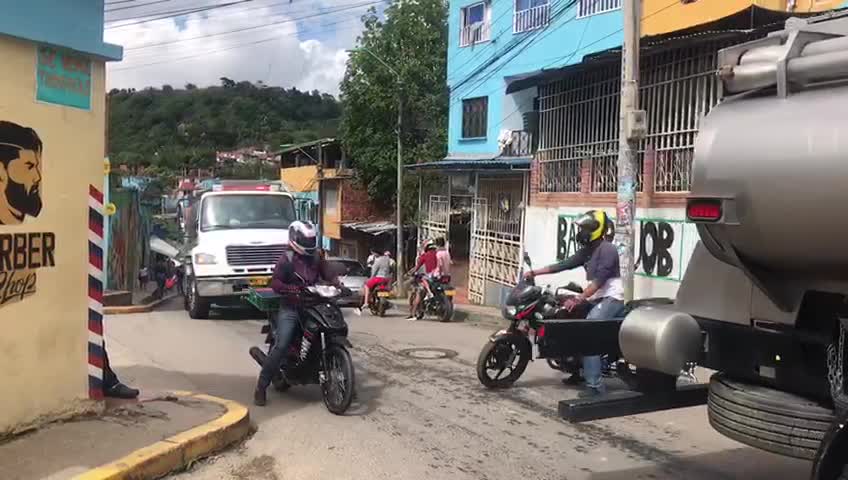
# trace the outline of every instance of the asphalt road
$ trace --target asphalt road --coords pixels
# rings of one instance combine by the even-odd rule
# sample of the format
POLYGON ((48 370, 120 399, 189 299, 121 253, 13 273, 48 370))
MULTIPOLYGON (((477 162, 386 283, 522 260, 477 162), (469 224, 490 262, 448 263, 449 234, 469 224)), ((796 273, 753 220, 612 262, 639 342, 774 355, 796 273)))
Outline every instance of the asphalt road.
MULTIPOLYGON (((295 387, 283 395, 269 390, 269 406, 250 410, 259 431, 242 446, 193 466, 189 471, 175 476, 175 480, 202 479, 310 480, 321 479, 456 479, 581 479, 604 480, 662 479, 806 479, 810 464, 761 452, 726 439, 708 427, 705 406, 573 425, 557 418, 557 401, 575 396, 577 391, 560 384, 560 375, 542 362, 534 363, 512 390, 493 392, 485 390, 476 379, 474 364, 489 330, 457 323, 407 322, 398 316, 383 318, 349 316, 359 398, 347 416, 334 416, 324 409, 317 386, 295 387), (457 352, 452 358, 413 358, 404 353, 410 348, 437 348, 457 352)), ((176 300, 154 313, 111 317, 106 320, 108 349, 118 374, 125 381, 146 390, 192 389, 250 404, 258 368, 248 354, 248 347, 261 343, 260 322, 244 312, 229 312, 206 321, 190 320, 176 300)))

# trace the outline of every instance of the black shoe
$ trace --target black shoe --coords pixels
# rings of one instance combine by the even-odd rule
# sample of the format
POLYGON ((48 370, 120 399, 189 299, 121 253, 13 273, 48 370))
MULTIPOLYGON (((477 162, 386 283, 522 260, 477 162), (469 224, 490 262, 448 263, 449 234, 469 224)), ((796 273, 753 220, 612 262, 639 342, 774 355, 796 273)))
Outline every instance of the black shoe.
POLYGON ((257 387, 254 393, 254 405, 259 406, 265 406, 267 402, 266 393, 266 388, 257 387))
POLYGON ((562 379, 562 384, 569 386, 574 386, 579 385, 585 382, 585 379, 581 375, 577 374, 572 374, 571 376, 562 379))
POLYGON ((588 399, 595 398, 603 396, 605 392, 595 388, 587 387, 578 393, 578 398, 588 399))
POLYGON ((134 399, 138 397, 141 392, 137 389, 131 388, 122 383, 119 383, 107 389, 103 392, 106 397, 123 399, 134 399))

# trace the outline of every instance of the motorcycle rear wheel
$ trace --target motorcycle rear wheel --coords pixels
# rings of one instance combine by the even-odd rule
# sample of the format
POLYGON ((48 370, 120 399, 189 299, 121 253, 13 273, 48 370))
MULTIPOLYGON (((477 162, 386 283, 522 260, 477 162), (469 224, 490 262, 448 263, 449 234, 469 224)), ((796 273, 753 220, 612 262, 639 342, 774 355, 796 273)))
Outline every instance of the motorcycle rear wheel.
POLYGON ((477 375, 480 382, 489 389, 501 389, 510 387, 524 372, 530 360, 531 353, 516 336, 501 338, 494 342, 488 342, 479 353, 477 364, 477 375), (494 377, 488 374, 490 369, 500 369, 494 377), (510 373, 504 377, 500 377, 508 367, 510 373), (504 365, 513 356, 509 365, 504 365))
POLYGON ((330 345, 325 352, 325 363, 324 367, 326 378, 321 386, 323 399, 326 407, 332 414, 342 415, 347 411, 353 399, 355 382, 353 365, 351 357, 347 349, 339 345, 330 345))
POLYGON ((446 296, 442 298, 442 305, 440 309, 441 311, 440 322, 449 322, 453 319, 454 307, 452 300, 446 296))

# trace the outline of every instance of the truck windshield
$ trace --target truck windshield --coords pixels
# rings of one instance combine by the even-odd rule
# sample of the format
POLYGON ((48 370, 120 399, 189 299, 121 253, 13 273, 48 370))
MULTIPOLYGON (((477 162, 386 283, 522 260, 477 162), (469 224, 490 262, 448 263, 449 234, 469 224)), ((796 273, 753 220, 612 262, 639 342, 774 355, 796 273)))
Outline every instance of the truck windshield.
POLYGON ((203 199, 202 205, 201 230, 206 231, 224 229, 240 229, 253 228, 286 229, 296 218, 293 202, 290 197, 281 195, 218 195, 203 199))

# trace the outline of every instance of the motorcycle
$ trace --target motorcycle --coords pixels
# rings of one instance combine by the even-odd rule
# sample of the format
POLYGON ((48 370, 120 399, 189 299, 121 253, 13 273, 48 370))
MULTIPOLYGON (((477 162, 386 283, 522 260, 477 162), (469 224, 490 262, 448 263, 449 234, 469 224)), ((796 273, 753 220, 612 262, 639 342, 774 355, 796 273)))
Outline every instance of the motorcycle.
MULTIPOLYGON (((331 413, 342 415, 347 411, 355 394, 354 368, 349 350, 352 346, 348 339, 348 326, 336 301, 343 294, 338 288, 330 286, 314 286, 305 288, 299 312, 300 330, 286 352, 288 363, 286 370, 272 380, 275 389, 281 392, 288 390, 293 385, 320 384, 325 405, 331 413)), ((267 353, 257 346, 250 348, 250 355, 261 367, 275 344, 274 317, 279 307, 279 295, 269 289, 251 289, 247 301, 268 314, 269 323, 263 326, 261 332, 266 335, 267 353)))
POLYGON ((371 293, 368 304, 369 309, 373 315, 380 317, 384 317, 387 310, 391 308, 392 304, 389 300, 392 295, 392 285, 387 281, 376 286, 371 293))
MULTIPOLYGON (((644 385, 651 382, 670 381, 665 377, 655 377, 652 372, 638 371, 638 379, 628 363, 622 357, 618 344, 618 331, 624 318, 629 311, 640 306, 672 303, 671 299, 657 298, 645 299, 629 302, 621 315, 614 319, 596 320, 584 320, 592 307, 588 302, 578 303, 571 311, 565 307, 570 298, 582 294, 582 289, 573 283, 552 291, 550 287, 538 287, 532 277, 527 278, 523 278, 509 293, 502 311, 504 318, 510 321, 510 326, 494 333, 479 354, 476 368, 479 381, 489 389, 508 388, 521 377, 532 358, 533 344, 537 345, 538 353, 537 358, 545 358, 551 368, 571 374, 574 379, 579 379, 583 356, 600 355, 603 360, 602 374, 608 375, 616 374, 626 382, 644 385)), ((525 252, 524 261, 528 268, 533 269, 529 257, 525 252)))
POLYGON ((455 288, 450 284, 451 278, 448 274, 435 279, 428 279, 432 296, 427 298, 425 289, 420 286, 421 275, 415 275, 416 283, 419 295, 421 295, 421 300, 418 305, 415 315, 418 320, 422 320, 427 315, 433 315, 441 322, 449 322, 453 319, 454 309, 453 298, 456 293, 455 288))

